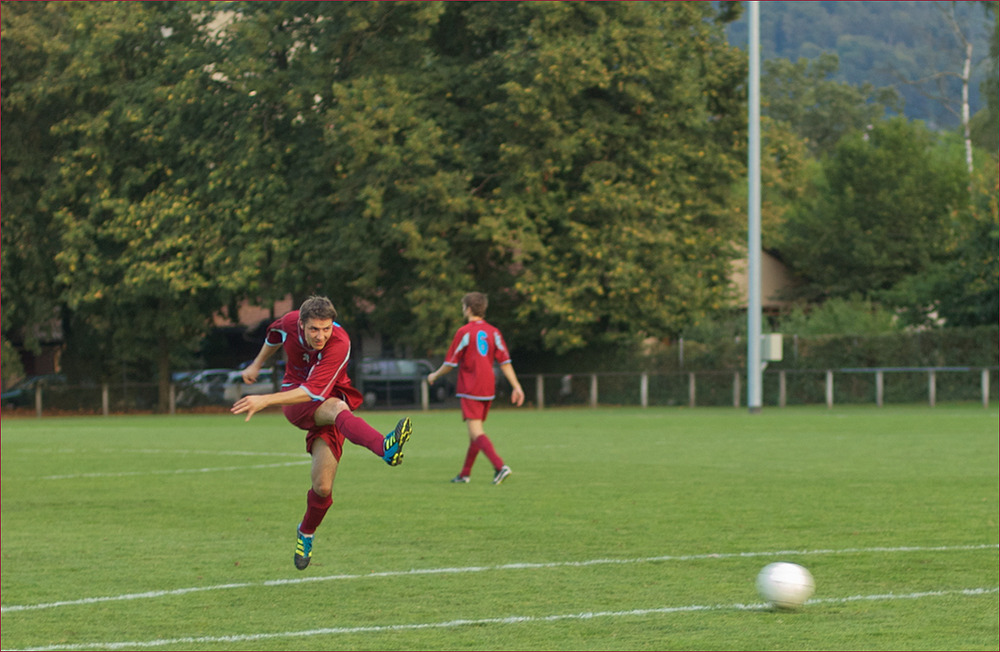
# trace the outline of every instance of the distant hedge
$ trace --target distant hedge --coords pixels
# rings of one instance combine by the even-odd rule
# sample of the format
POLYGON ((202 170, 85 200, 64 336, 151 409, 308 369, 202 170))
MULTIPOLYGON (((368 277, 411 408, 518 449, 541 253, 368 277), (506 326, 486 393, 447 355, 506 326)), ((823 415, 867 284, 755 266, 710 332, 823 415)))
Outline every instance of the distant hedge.
POLYGON ((934 367, 957 366, 991 367, 998 366, 1000 327, 946 329, 866 337, 848 336, 835 336, 800 338, 789 336, 784 338, 784 361, 773 365, 791 369, 817 369, 859 367, 934 367))
MULTIPOLYGON (((1000 326, 942 329, 874 336, 839 335, 798 337, 789 333, 783 333, 783 361, 769 363, 768 370, 838 369, 864 367, 997 367, 1000 356, 1000 326)), ((681 340, 646 347, 639 351, 609 348, 593 348, 563 356, 538 355, 515 351, 514 359, 518 373, 572 373, 626 371, 672 372, 677 371, 731 371, 746 368, 746 341, 741 338, 724 338, 713 342, 681 340)))

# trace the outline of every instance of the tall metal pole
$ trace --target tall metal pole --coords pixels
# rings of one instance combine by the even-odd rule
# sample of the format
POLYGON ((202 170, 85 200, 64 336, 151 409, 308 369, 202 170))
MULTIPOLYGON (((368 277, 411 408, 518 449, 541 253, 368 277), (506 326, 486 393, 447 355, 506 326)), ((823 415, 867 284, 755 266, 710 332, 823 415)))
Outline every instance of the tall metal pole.
POLYGON ((761 412, 762 396, 761 331, 761 292, 760 263, 761 249, 760 200, 760 100, 759 1, 750 1, 749 5, 749 110, 748 177, 749 181, 748 198, 748 299, 747 313, 748 325, 747 350, 747 374, 748 408, 752 415, 761 412))

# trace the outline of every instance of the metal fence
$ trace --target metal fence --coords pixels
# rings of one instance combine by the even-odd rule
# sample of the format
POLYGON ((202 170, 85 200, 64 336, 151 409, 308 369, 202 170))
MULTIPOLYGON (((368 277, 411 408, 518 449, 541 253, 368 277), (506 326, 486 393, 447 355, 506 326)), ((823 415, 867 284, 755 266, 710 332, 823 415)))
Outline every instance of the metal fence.
MULTIPOLYGON (((990 405, 1000 384, 997 367, 885 367, 799 370, 767 370, 763 376, 762 394, 764 406, 821 405, 874 404, 880 407, 887 404, 924 403, 933 406, 940 402, 980 402, 985 408, 990 405)), ((697 371, 666 373, 614 372, 602 373, 525 375, 520 378, 528 405, 540 409, 563 406, 681 406, 685 407, 746 406, 745 371, 697 371)), ((4 415, 29 415, 154 413, 157 407, 158 387, 153 382, 77 386, 36 386, 33 405, 3 406, 4 415)), ((168 413, 200 411, 223 411, 228 406, 206 403, 190 407, 178 404, 179 387, 171 386, 168 413)), ((428 385, 423 381, 419 405, 392 405, 394 409, 409 407, 431 408, 428 385)), ((503 380, 498 387, 497 407, 506 404, 510 389, 503 380)), ((455 400, 435 405, 454 408, 455 400)))
MULTIPOLYGON (((887 367, 808 370, 774 370, 763 373, 762 393, 764 405, 778 406, 824 404, 828 407, 844 404, 874 404, 880 407, 888 403, 928 403, 931 407, 941 401, 981 402, 984 407, 989 406, 998 384, 998 368, 958 367, 887 367)), ((566 375, 543 374, 521 379, 527 398, 540 408, 557 405, 616 405, 705 407, 710 406, 746 406, 745 370, 662 373, 599 373, 566 375)))

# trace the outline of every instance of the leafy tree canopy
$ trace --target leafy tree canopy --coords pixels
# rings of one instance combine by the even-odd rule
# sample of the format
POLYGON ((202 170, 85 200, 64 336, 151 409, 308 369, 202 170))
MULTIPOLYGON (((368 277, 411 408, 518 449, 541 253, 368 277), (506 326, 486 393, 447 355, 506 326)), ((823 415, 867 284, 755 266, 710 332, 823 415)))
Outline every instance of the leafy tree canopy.
POLYGON ((865 299, 894 286, 905 277, 924 272, 932 265, 945 259, 955 242, 956 213, 968 203, 967 181, 958 147, 941 145, 923 125, 897 118, 874 125, 871 130, 846 136, 835 147, 813 189, 811 201, 804 201, 787 221, 781 249, 786 261, 804 278, 803 294, 812 300, 857 295, 865 299))

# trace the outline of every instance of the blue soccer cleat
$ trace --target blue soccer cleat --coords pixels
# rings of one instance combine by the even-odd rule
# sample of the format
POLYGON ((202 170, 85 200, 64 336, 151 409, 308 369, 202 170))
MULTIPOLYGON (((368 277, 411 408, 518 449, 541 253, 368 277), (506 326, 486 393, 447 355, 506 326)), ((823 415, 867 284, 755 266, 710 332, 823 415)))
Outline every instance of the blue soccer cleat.
POLYGON ((384 449, 383 458, 385 462, 391 466, 395 466, 400 464, 402 460, 402 450, 403 446, 410 438, 412 431, 411 423, 409 418, 403 418, 398 423, 394 431, 386 435, 384 441, 384 449))
POLYGON ((297 535, 294 559, 295 567, 300 570, 304 570, 309 564, 311 560, 313 535, 306 535, 297 529, 297 535))

